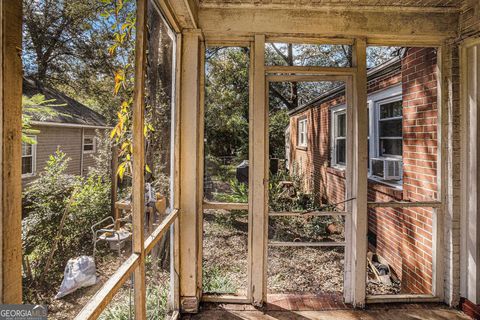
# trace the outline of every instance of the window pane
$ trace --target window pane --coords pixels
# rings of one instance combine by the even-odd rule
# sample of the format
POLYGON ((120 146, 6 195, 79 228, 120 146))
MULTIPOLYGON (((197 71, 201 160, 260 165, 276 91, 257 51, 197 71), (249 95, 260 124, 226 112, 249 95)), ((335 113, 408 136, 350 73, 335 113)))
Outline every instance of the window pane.
POLYGON ((27 143, 22 143, 22 156, 25 156, 32 155, 32 151, 33 147, 31 144, 27 143))
POLYGON ((33 158, 31 157, 22 157, 22 174, 27 174, 32 173, 32 166, 33 158))
POLYGON ((146 197, 146 204, 149 208, 147 218, 148 224, 147 235, 160 223, 173 207, 173 172, 174 154, 171 149, 174 144, 173 123, 174 108, 173 102, 174 78, 174 59, 175 45, 170 28, 163 18, 153 1, 148 1, 148 17, 147 21, 148 31, 146 89, 145 124, 148 129, 145 139, 145 161, 149 168, 145 174, 145 181, 147 190, 146 197))
POLYGON ((92 144, 93 144, 93 138, 91 137, 85 137, 84 139, 84 143, 85 145, 92 144))
POLYGON ((380 137, 402 137, 402 119, 398 119, 396 120, 392 120, 380 121, 379 124, 379 133, 380 137))
POLYGON ((380 139, 380 154, 383 155, 393 155, 402 156, 402 152, 403 148, 402 143, 402 139, 380 139))
POLYGON ((394 117, 401 117, 402 115, 402 101, 396 101, 390 103, 384 104, 380 106, 380 118, 382 119, 394 117))
POLYGON ((94 149, 93 145, 84 145, 84 151, 93 151, 94 149))
POLYGON ((336 141, 336 159, 338 164, 345 164, 346 162, 346 139, 339 139, 337 140, 336 141))
POLYGON ((344 113, 337 115, 337 137, 346 137, 346 114, 344 113))

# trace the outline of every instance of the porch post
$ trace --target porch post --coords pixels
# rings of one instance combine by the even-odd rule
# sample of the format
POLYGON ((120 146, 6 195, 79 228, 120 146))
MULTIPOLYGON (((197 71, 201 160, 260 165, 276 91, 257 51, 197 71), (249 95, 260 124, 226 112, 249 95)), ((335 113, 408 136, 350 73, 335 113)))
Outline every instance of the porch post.
POLYGON ((254 305, 262 305, 266 297, 266 256, 267 250, 266 246, 268 229, 267 211, 268 169, 268 136, 268 122, 266 102, 266 94, 264 62, 265 39, 265 35, 255 35, 255 40, 253 48, 253 66, 254 70, 253 87, 253 119, 252 123, 253 129, 251 170, 253 182, 251 195, 252 195, 251 205, 252 215, 252 248, 251 252, 252 258, 251 274, 252 286, 252 296, 254 305))
POLYGON ((196 30, 187 30, 183 32, 182 40, 180 100, 180 203, 179 222, 179 233, 180 241, 179 245, 180 257, 180 302, 182 311, 192 313, 197 312, 200 298, 200 290, 198 290, 199 273, 201 271, 199 247, 200 241, 199 226, 201 222, 198 216, 199 204, 201 200, 198 186, 202 177, 200 170, 200 164, 202 160, 200 155, 200 146, 203 142, 199 140, 200 120, 199 98, 200 42, 201 32, 196 30))
POLYGON ((1 232, 0 243, 0 256, 1 260, 0 267, 0 303, 7 304, 18 304, 22 302, 22 287, 21 264, 22 255, 21 232, 21 125, 22 64, 20 55, 22 46, 22 1, 0 0, 0 21, 1 47, 0 62, 1 67, 0 78, 0 134, 1 138, 0 159, 0 191, 1 195, 0 212, 0 228, 1 232))
POLYGON ((366 55, 366 39, 356 39, 353 52, 353 66, 357 68, 353 83, 353 92, 352 125, 353 132, 351 140, 353 149, 352 193, 348 199, 352 198, 351 207, 352 221, 351 226, 352 236, 351 240, 352 255, 351 264, 352 268, 351 277, 351 291, 353 294, 352 304, 357 307, 362 307, 365 303, 366 272, 367 234, 368 219, 367 212, 367 163, 368 159, 367 144, 368 121, 367 100, 367 78, 366 55))

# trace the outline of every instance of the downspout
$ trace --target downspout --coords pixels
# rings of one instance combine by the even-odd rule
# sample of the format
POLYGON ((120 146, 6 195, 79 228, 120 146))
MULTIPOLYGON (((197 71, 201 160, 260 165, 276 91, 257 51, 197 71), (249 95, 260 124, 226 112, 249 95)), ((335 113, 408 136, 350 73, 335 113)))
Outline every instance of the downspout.
POLYGON ((80 153, 81 151, 80 158, 80 176, 83 176, 83 171, 84 153, 84 130, 85 130, 82 126, 81 133, 81 148, 80 153))

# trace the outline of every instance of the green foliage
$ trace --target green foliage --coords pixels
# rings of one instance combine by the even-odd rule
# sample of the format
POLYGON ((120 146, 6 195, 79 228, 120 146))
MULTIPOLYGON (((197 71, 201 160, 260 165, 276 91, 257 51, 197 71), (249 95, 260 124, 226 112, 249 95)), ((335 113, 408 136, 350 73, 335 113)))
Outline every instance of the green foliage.
POLYGON ((26 279, 29 281, 46 283, 45 289, 57 286, 61 280, 64 267, 69 259, 84 254, 91 254, 93 247, 90 226, 102 219, 110 213, 110 183, 107 176, 90 175, 86 177, 73 176, 66 173, 70 159, 58 149, 55 154, 50 156, 44 171, 40 173, 39 177, 27 186, 23 194, 24 216, 22 223, 22 236, 24 253, 30 260, 33 279, 26 279), (46 263, 52 248, 52 244, 57 235, 62 217, 66 211, 66 216, 58 247, 49 270, 45 270, 46 263))
POLYGON ((271 114, 269 120, 269 149, 271 158, 285 159, 285 131, 290 122, 287 108, 282 108, 277 111, 271 114))
POLYGON ((212 48, 207 51, 206 67, 205 124, 206 153, 219 157, 224 156, 234 156, 245 159, 248 155, 248 139, 249 129, 248 124, 249 102, 249 59, 248 50, 244 48, 212 48))
POLYGON ((36 94, 31 97, 28 97, 24 95, 22 97, 22 142, 30 144, 36 144, 35 140, 29 137, 29 135, 38 134, 40 131, 32 128, 31 124, 32 118, 36 118, 40 121, 46 121, 53 117, 59 113, 52 107, 61 106, 65 105, 51 104, 56 100, 54 99, 46 100, 44 95, 40 94, 36 94))
POLYGON ((229 182, 231 193, 225 193, 217 194, 215 198, 216 201, 235 203, 247 203, 248 201, 248 185, 244 183, 239 182, 235 179, 231 179, 229 182))
MULTIPOLYGON (((79 1, 73 0, 23 0, 23 15, 24 19, 22 59, 26 76, 34 78, 44 85, 57 89, 105 116, 108 122, 112 121, 116 116, 116 110, 112 108, 121 101, 111 94, 114 83, 112 74, 122 62, 122 58, 130 55, 133 49, 133 44, 121 57, 111 57, 106 49, 114 42, 109 33, 115 21, 102 18, 100 14, 109 8, 112 1, 86 0, 79 1)), ((135 2, 130 0, 119 1, 126 7, 119 15, 127 11, 135 12, 135 2)))
POLYGON ((237 290, 236 286, 232 283, 224 271, 215 266, 209 268, 203 268, 203 292, 207 293, 224 294, 234 294, 237 290))
POLYGON ((315 203, 314 194, 309 194, 304 192, 304 176, 296 170, 290 173, 280 169, 276 175, 270 174, 269 183, 269 204, 270 210, 278 212, 287 211, 291 212, 294 211, 308 211, 318 209, 315 203), (293 187, 295 191, 295 195, 289 195, 282 184, 285 181, 293 183, 293 187))

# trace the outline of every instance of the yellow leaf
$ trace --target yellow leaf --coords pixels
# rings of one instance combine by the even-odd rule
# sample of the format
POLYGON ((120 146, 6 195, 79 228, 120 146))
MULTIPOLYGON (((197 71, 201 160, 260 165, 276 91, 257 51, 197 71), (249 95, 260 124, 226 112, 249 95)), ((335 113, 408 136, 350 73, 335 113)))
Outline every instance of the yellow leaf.
POLYGON ((125 163, 121 163, 118 168, 117 173, 121 180, 123 180, 123 178, 125 171, 126 167, 125 169, 125 163))

